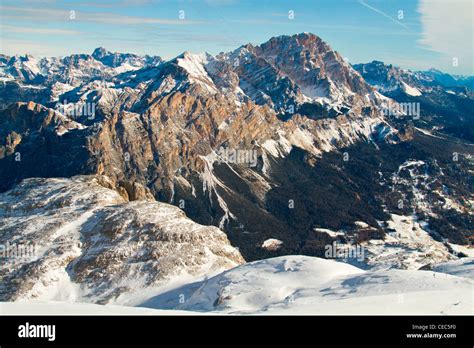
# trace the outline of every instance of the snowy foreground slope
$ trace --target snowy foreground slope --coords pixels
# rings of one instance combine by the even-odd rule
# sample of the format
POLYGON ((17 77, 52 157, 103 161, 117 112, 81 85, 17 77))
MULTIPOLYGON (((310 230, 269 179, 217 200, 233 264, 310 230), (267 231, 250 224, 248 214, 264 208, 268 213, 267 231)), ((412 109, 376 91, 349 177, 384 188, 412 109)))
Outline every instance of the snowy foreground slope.
MULTIPOLYGON (((470 279, 453 276, 446 273, 437 273, 430 271, 391 270, 379 271, 364 271, 353 266, 335 261, 305 256, 285 256, 249 263, 232 269, 207 280, 185 286, 155 297, 141 305, 149 307, 184 309, 194 311, 210 311, 222 313, 247 314, 470 314, 474 313, 473 300, 474 282, 470 279), (182 304, 177 304, 180 295, 187 300, 182 304)), ((445 264, 445 270, 449 272, 449 267, 445 264)))
MULTIPOLYGON (((365 271, 341 262, 305 256, 285 256, 245 264, 224 272, 211 278, 191 283, 157 295, 144 302, 137 307, 51 302, 20 302, 0 304, 0 314, 59 314, 62 308, 71 314, 143 314, 168 315, 201 314, 311 314, 315 315, 348 314, 474 314, 473 299, 474 284, 471 279, 433 271, 407 270, 365 271)), ((472 268, 473 259, 467 259, 460 261, 455 261, 452 269, 447 262, 442 267, 444 271, 463 274, 458 270, 472 268)))
POLYGON ((73 303, 50 301, 51 302, 28 301, 21 301, 19 302, 0 302, 0 315, 179 315, 200 314, 186 311, 174 311, 162 310, 114 305, 102 305, 87 303, 73 303))

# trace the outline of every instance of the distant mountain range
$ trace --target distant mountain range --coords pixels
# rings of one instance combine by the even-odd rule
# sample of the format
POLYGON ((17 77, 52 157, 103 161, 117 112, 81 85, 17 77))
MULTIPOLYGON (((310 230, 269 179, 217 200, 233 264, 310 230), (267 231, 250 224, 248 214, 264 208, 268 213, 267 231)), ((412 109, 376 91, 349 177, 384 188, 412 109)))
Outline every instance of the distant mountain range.
POLYGON ((474 88, 474 76, 468 77, 448 74, 432 68, 426 71, 418 71, 414 72, 396 67, 390 64, 386 64, 380 61, 373 61, 366 64, 355 64, 354 67, 364 78, 368 82, 379 89, 388 92, 392 91, 397 88, 403 88, 399 85, 404 82, 417 88, 423 89, 432 88, 467 87, 472 91, 474 88))
POLYGON ((385 95, 399 102, 414 102, 419 103, 421 112, 425 119, 429 118, 429 126, 441 129, 445 132, 473 143, 474 139, 474 131, 472 127, 473 117, 473 106, 474 77, 466 77, 449 75, 433 69, 428 71, 414 72, 398 68, 392 65, 387 65, 377 60, 367 64, 358 64, 353 66, 364 78, 368 82, 385 95))
MULTIPOLYGON (((94 292, 94 302, 111 301, 129 290, 112 273, 117 272, 127 279, 160 273, 160 262, 147 262, 147 254, 192 274, 203 274, 202 269, 228 268, 243 262, 293 254, 326 257, 327 245, 364 246, 364 260, 344 259, 363 269, 397 268, 416 269, 468 256, 474 235, 472 228, 474 129, 473 77, 454 76, 437 71, 413 72, 377 61, 352 66, 317 35, 303 33, 291 36, 277 36, 258 46, 248 44, 218 55, 184 53, 167 62, 156 56, 113 53, 99 47, 90 55, 82 54, 59 58, 41 58, 0 55, 0 218, 7 222, 0 226, 0 242, 26 239, 49 245, 61 240, 66 232, 82 243, 72 249, 47 248, 42 258, 1 269, 1 276, 11 282, 0 290, 1 299, 12 299, 33 296, 32 284, 43 280, 60 281, 60 276, 41 273, 42 265, 51 263, 82 286, 94 288, 102 284, 104 291, 94 292), (159 219, 145 213, 151 207, 172 211, 172 221, 162 213, 159 219), (186 233, 203 229, 208 224, 209 240, 204 235, 190 242, 186 233), (71 216, 63 219, 54 212, 67 206, 71 216), (168 259, 168 254, 187 248, 183 257, 168 259), (169 248, 151 242, 156 238, 167 241, 169 248), (123 252, 129 240, 134 255, 123 252), (180 208, 189 219, 178 214, 180 208), (125 264, 137 262, 136 268, 125 264)), ((144 288, 158 285, 161 277, 139 282, 144 288)))

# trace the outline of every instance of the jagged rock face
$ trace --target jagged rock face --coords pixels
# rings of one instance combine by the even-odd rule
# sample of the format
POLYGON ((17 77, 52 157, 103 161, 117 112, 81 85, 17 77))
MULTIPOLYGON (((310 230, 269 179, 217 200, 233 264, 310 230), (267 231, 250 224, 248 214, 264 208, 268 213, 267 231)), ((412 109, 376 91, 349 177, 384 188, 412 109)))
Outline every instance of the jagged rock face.
POLYGON ((0 168, 0 175, 3 179, 0 185, 2 192, 26 177, 43 176, 47 177, 56 176, 69 176, 86 171, 88 158, 86 143, 86 135, 89 131, 82 125, 56 111, 30 101, 29 103, 17 103, 2 111, 0 119, 0 160, 2 164, 0 168))
POLYGON ((221 96, 209 99, 183 94, 179 92, 167 96, 150 106, 146 112, 140 115, 125 112, 114 116, 106 121, 92 146, 99 150, 99 166, 106 173, 113 173, 113 168, 120 168, 118 175, 135 176, 143 180, 156 181, 155 193, 168 186, 175 176, 185 175, 192 171, 201 173, 205 163, 201 156, 205 156, 224 145, 235 148, 249 149, 256 146, 251 143, 256 139, 267 139, 276 132, 266 125, 280 123, 274 114, 267 109, 250 104, 238 107, 221 96))
POLYGON ((268 104, 279 113, 286 114, 300 113, 311 116, 308 112, 309 106, 321 108, 320 112, 328 109, 340 114, 342 109, 349 109, 360 103, 366 106, 371 104, 360 98, 374 91, 355 70, 336 52, 331 49, 329 45, 314 34, 304 33, 298 35, 276 37, 259 46, 246 45, 230 53, 217 56, 216 59, 219 63, 212 61, 208 64, 211 76, 216 75, 218 82, 222 85, 222 77, 231 82, 230 86, 234 89, 238 87, 258 104, 263 105, 268 104))
POLYGON ((304 89, 310 89, 314 91, 321 89, 327 96, 331 96, 335 91, 330 88, 336 88, 344 94, 344 89, 363 95, 371 92, 372 88, 363 80, 359 74, 354 71, 350 65, 346 63, 342 57, 320 38, 312 34, 303 33, 298 35, 273 38, 255 49, 257 55, 269 59, 286 75, 304 89))
POLYGON ((0 194, 0 245, 15 245, 34 246, 28 253, 5 258, 0 267, 1 282, 0 297, 1 301, 23 299, 63 299, 60 290, 66 288, 70 299, 104 303, 120 300, 120 296, 127 296, 151 287, 158 287, 182 275, 197 276, 230 268, 243 262, 240 253, 230 245, 225 234, 216 227, 199 225, 187 218, 183 211, 173 206, 149 199, 127 202, 116 190, 114 181, 104 176, 95 177, 84 176, 68 179, 27 179, 10 191, 0 194))
POLYGON ((378 61, 374 61, 368 64, 357 64, 353 67, 363 76, 366 81, 375 86, 381 91, 386 92, 399 88, 400 88, 400 81, 403 80, 407 83, 414 84, 414 78, 407 73, 407 72, 392 65, 386 65, 382 62, 378 61))

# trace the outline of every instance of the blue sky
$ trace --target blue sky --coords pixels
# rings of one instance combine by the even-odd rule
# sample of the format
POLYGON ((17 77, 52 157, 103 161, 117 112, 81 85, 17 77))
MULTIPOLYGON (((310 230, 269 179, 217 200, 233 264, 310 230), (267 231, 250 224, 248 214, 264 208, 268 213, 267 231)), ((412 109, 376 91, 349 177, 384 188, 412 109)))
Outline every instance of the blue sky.
POLYGON ((234 49, 248 42, 256 44, 264 42, 273 36, 303 32, 312 32, 324 39, 352 63, 366 62, 376 59, 415 70, 433 67, 450 73, 474 75, 473 58, 473 0, 467 0, 220 0, 105 0, 101 1, 57 0, 0 0, 0 52, 8 55, 28 53, 41 56, 67 55, 74 53, 91 53, 94 48, 102 46, 112 51, 159 55, 166 59, 174 57, 184 51, 217 53, 234 49))

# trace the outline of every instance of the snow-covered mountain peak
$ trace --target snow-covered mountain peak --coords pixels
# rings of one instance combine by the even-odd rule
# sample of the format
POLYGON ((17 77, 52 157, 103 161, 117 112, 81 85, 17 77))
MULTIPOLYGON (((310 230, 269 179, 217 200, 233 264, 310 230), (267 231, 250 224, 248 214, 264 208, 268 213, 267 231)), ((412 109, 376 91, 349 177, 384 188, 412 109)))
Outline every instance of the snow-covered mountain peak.
POLYGON ((106 49, 102 47, 98 47, 93 51, 92 56, 93 57, 98 60, 102 59, 104 57, 108 54, 110 54, 110 52, 106 50, 106 49))
POLYGON ((204 87, 208 92, 215 93, 218 91, 212 79, 206 70, 206 65, 214 58, 207 53, 203 53, 197 54, 186 51, 179 56, 175 58, 176 64, 185 70, 191 83, 196 83, 204 87))

